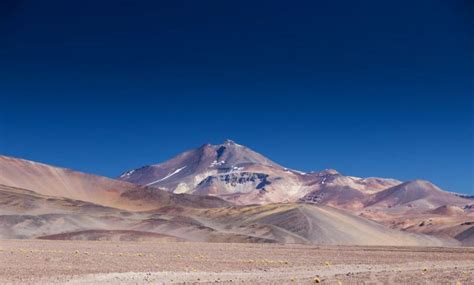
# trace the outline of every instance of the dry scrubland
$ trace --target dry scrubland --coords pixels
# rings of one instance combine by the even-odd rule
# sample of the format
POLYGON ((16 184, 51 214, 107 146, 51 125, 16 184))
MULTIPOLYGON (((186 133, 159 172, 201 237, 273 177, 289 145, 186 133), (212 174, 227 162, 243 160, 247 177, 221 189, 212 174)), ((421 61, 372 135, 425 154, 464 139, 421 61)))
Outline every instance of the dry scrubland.
POLYGON ((199 284, 214 283, 237 284, 375 284, 474 284, 474 248, 376 247, 280 245, 276 244, 196 243, 180 242, 69 241, 15 240, 1 240, 0 245, 0 284, 53 284, 57 283, 80 284, 199 284))

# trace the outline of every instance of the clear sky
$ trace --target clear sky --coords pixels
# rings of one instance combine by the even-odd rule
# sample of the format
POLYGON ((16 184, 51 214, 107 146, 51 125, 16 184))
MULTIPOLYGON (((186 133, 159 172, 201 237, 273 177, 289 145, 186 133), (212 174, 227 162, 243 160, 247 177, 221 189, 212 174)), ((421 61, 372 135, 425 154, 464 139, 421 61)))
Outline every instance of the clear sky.
POLYGON ((0 5, 0 153, 113 177, 126 170, 148 164, 161 162, 183 151, 208 142, 218 144, 229 138, 248 146, 285 166, 306 171, 334 168, 347 175, 392 177, 404 180, 420 178, 429 180, 447 190, 474 194, 473 152, 474 1, 274 1, 95 1, 3 0, 0 5))

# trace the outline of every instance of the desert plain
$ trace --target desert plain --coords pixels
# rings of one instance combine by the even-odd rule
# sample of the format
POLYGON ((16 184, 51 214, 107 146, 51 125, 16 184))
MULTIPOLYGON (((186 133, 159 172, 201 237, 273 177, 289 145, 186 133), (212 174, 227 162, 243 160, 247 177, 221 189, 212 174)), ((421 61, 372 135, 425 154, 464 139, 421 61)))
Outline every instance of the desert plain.
POLYGON ((203 243, 196 242, 152 241, 101 241, 1 240, 0 245, 0 284, 410 284, 474 284, 474 248, 424 247, 336 246, 323 246, 288 244, 203 243))

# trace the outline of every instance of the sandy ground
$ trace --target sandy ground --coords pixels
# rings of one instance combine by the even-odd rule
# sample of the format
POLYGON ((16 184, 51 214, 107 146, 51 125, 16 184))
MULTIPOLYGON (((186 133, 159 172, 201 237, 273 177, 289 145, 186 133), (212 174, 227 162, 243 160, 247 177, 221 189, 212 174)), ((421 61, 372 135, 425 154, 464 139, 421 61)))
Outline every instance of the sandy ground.
POLYGON ((266 244, 226 244, 204 243, 79 241, 7 240, 0 240, 0 284, 185 284, 313 284, 317 283, 326 284, 474 284, 474 248, 375 247, 359 247, 313 246, 266 244))

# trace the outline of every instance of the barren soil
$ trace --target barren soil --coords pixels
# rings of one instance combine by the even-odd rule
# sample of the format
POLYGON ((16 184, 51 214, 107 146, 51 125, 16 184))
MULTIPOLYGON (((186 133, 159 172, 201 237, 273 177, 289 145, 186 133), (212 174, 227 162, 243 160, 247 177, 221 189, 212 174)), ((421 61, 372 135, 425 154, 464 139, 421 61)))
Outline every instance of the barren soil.
POLYGON ((168 242, 81 241, 15 240, 0 240, 0 284, 184 284, 206 284, 211 283, 240 284, 314 284, 319 281, 323 284, 474 284, 474 248, 377 247, 284 245, 276 244, 239 244, 168 242))

